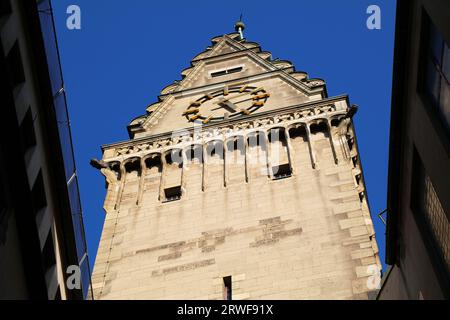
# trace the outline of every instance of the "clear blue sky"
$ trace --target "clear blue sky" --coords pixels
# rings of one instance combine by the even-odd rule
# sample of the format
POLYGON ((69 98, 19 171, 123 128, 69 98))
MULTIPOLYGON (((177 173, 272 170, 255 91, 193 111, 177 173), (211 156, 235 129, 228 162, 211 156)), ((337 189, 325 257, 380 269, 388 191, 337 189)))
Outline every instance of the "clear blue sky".
POLYGON ((248 40, 260 43, 263 49, 272 52, 273 57, 293 61, 297 70, 309 72, 309 76, 326 80, 329 96, 349 94, 351 103, 360 105, 355 122, 371 208, 382 258, 384 263, 385 229, 376 214, 386 208, 386 197, 388 148, 395 12, 395 0, 379 0, 253 1, 221 1, 199 0, 186 1, 102 0, 57 0, 53 5, 68 100, 88 245, 91 264, 93 264, 97 250, 104 218, 102 206, 105 194, 105 182, 100 173, 89 166, 89 158, 101 158, 100 145, 128 139, 126 127, 131 119, 145 113, 146 106, 155 101, 161 89, 174 80, 180 80, 180 71, 189 66, 190 59, 210 45, 211 37, 235 31, 233 26, 242 12, 246 26, 245 35, 248 40), (72 4, 80 5, 82 30, 67 30, 66 25, 66 8, 72 4), (381 8, 382 30, 368 30, 366 8, 374 3, 381 8))

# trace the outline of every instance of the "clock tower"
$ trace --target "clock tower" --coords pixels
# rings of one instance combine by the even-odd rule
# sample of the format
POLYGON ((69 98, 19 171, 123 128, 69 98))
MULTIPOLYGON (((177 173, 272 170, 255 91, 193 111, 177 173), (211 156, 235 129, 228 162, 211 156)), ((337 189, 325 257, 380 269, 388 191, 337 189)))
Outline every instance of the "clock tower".
POLYGON ((105 221, 92 279, 94 299, 367 299, 377 288, 381 269, 352 119, 357 109, 345 95, 328 97, 324 80, 311 78, 304 72, 296 71, 292 63, 286 60, 274 59, 256 43, 243 38, 244 23, 238 22, 235 33, 212 38, 212 45, 192 59, 190 66, 181 72, 181 79, 163 88, 156 102, 147 107, 145 114, 134 119, 128 127, 130 140, 102 146, 103 158, 90 161, 106 177, 105 221))

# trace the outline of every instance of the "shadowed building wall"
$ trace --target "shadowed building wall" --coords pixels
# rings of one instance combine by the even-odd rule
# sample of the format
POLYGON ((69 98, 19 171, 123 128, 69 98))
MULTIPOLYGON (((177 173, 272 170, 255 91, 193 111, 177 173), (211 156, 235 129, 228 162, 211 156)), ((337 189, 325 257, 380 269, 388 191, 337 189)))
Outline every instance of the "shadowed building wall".
POLYGON ((448 17, 450 10, 450 2, 443 0, 398 0, 397 5, 397 12, 390 142, 387 217, 386 262, 392 266, 385 275, 379 299, 448 299, 450 295, 450 193, 449 187, 450 175, 450 37, 450 23, 448 17))

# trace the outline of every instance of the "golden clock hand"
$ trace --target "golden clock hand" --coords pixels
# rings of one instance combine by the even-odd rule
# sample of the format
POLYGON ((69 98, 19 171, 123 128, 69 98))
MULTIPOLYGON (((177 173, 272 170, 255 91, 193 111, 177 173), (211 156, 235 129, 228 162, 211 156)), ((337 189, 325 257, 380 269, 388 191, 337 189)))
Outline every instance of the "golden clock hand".
POLYGON ((235 104, 229 101, 224 101, 222 104, 227 107, 228 107, 234 111, 236 111, 237 108, 235 104))
POLYGON ((233 101, 234 104, 238 104, 246 101, 253 100, 255 99, 253 98, 250 98, 242 100, 234 102, 233 101))
POLYGON ((189 109, 185 111, 184 111, 182 115, 185 115, 194 114, 199 112, 199 108, 191 108, 189 109))
POLYGON ((250 94, 253 94, 257 93, 261 91, 266 91, 261 87, 260 87, 250 91, 245 91, 236 95, 233 96, 227 99, 223 99, 223 101, 228 101, 236 98, 242 96, 250 94))
POLYGON ((252 100, 257 100, 266 98, 270 97, 270 94, 266 93, 260 95, 254 96, 253 97, 238 101, 232 103, 236 104, 247 101, 252 100))
MULTIPOLYGON (((236 112, 238 108, 237 107, 237 106, 229 101, 224 101, 226 102, 223 102, 224 107, 229 107, 235 112, 236 112)), ((247 115, 248 115, 251 113, 246 109, 239 108, 239 111, 247 115)))
POLYGON ((227 99, 224 99, 220 102, 228 101, 235 98, 246 95, 250 94, 248 92, 244 92, 239 94, 238 94, 231 97, 227 99))
POLYGON ((237 108, 234 104, 228 101, 222 101, 217 103, 220 106, 217 108, 211 109, 211 111, 217 110, 221 108, 224 108, 232 112, 235 112, 237 108))
MULTIPOLYGON (((248 115, 251 113, 246 109, 239 108, 238 110, 237 106, 235 109, 230 108, 225 104, 221 105, 221 106, 217 108, 211 109, 211 111, 214 111, 220 109, 222 107, 226 108, 227 110, 231 110, 232 113, 233 111, 233 113, 237 111, 243 112, 244 114, 248 115)), ((225 113, 228 114, 228 113, 229 112, 225 113)))

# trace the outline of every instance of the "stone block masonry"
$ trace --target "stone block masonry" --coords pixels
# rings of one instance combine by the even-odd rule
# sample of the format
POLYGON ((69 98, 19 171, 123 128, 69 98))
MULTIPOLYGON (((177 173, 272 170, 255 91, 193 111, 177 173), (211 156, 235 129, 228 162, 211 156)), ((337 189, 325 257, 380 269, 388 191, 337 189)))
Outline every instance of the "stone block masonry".
POLYGON ((92 279, 95 299, 224 299, 224 277, 231 277, 232 299, 367 299, 381 268, 351 117, 354 113, 346 97, 327 98, 322 79, 308 79, 306 74, 296 72, 290 62, 271 60, 252 43, 237 41, 232 34, 213 39, 213 47, 195 58, 192 67, 183 71, 184 79, 165 88, 159 102, 149 108, 149 115, 134 120, 129 128, 134 139, 104 147, 101 171, 107 179, 107 193, 104 206, 106 217, 92 279), (187 127, 187 118, 180 116, 188 103, 190 121, 202 102, 212 99, 210 92, 223 91, 224 98, 230 96, 236 83, 245 94, 246 85, 264 90, 265 104, 256 98, 258 104, 244 112, 242 116, 216 121, 206 118, 200 126, 187 127), (216 72, 236 65, 242 66, 241 73, 216 72), (211 77, 210 73, 223 74, 225 78, 211 77))

